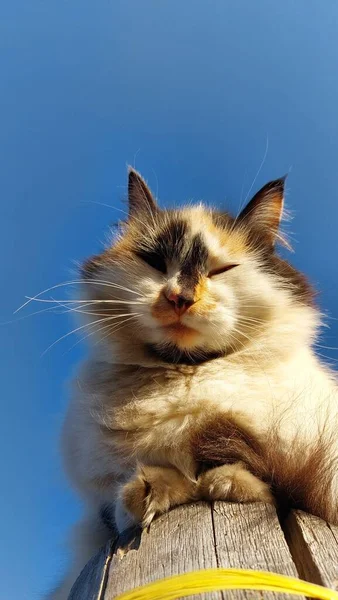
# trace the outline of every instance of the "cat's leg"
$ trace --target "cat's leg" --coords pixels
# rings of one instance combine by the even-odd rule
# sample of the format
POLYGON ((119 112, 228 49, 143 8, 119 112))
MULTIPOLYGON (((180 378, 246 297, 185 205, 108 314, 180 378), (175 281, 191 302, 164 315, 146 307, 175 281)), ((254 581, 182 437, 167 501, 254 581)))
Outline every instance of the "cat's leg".
POLYGON ((260 480, 247 470, 244 463, 239 462, 232 464, 227 464, 213 468, 201 474, 198 479, 197 488, 198 497, 209 501, 224 500, 243 503, 248 502, 261 502, 274 503, 274 499, 268 485, 260 480))
POLYGON ((143 466, 138 468, 137 472, 133 478, 120 489, 120 502, 117 504, 115 516, 119 531, 125 524, 138 522, 144 527, 149 526, 155 516, 166 512, 172 507, 190 502, 194 500, 196 496, 196 483, 189 480, 176 469, 174 468, 151 466, 143 466))
POLYGON ((335 440, 324 432, 310 443, 296 437, 288 447, 275 444, 273 450, 268 453, 268 466, 276 496, 282 510, 287 510, 291 507, 300 509, 338 526, 338 449, 335 440))
POLYGON ((72 558, 72 562, 70 567, 64 578, 56 588, 45 596, 45 600, 67 600, 71 589, 74 583, 87 563, 99 550, 103 546, 107 543, 112 536, 112 530, 105 525, 100 517, 99 510, 88 515, 80 522, 73 529, 70 542, 72 558))

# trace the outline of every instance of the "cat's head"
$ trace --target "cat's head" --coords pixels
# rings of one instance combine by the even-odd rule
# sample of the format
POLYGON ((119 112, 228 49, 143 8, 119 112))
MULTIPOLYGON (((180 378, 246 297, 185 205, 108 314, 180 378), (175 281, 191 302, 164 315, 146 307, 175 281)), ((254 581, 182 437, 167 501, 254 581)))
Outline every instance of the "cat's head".
POLYGON ((276 255, 275 245, 280 237, 279 228, 283 210, 284 178, 270 182, 259 191, 235 219, 227 213, 210 209, 200 204, 173 210, 161 210, 144 180, 135 170, 130 169, 128 186, 129 214, 112 245, 101 254, 90 259, 83 265, 82 272, 86 300, 95 302, 87 307, 92 322, 96 321, 96 342, 119 344, 132 350, 142 348, 145 353, 171 363, 198 363, 219 356, 253 349, 264 343, 264 337, 278 337, 273 341, 278 347, 280 335, 288 336, 292 346, 292 337, 298 334, 294 329, 305 330, 305 320, 315 321, 315 312, 312 307, 313 293, 304 276, 276 255))

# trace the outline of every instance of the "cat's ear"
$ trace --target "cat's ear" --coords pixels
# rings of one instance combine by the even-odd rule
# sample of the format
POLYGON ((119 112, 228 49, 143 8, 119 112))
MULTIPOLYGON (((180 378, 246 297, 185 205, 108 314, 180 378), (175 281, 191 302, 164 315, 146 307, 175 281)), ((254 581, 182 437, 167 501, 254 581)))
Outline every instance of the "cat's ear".
POLYGON ((283 213, 284 195, 284 189, 286 176, 281 178, 270 182, 261 188, 242 211, 236 221, 236 223, 244 225, 259 231, 265 242, 273 247, 278 235, 278 230, 283 213))
POLYGON ((150 213, 152 214, 158 210, 158 207, 152 194, 146 183, 139 173, 131 167, 129 167, 128 176, 128 194, 129 216, 133 216, 142 213, 150 213))

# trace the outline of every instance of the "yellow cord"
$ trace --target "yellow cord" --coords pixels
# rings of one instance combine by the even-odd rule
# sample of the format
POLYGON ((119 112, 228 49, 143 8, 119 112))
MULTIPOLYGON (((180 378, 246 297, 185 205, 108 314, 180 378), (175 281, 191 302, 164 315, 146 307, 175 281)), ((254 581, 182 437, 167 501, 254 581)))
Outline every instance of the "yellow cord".
POLYGON ((215 568, 187 573, 162 579, 139 587, 118 596, 114 600, 174 600, 199 593, 235 589, 241 589, 295 594, 323 600, 338 600, 338 592, 330 589, 295 578, 274 573, 240 569, 221 569, 215 568))

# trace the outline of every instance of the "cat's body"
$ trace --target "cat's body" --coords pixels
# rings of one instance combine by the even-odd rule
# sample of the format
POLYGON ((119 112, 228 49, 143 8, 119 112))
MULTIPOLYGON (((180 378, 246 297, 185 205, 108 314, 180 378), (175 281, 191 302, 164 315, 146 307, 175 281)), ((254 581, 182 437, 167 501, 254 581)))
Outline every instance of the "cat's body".
POLYGON ((115 498, 119 481, 126 481, 134 472, 138 463, 149 465, 175 466, 189 478, 194 479, 196 475, 196 462, 190 444, 194 431, 212 418, 216 419, 228 414, 239 415, 239 423, 245 415, 259 438, 278 424, 278 433, 285 443, 284 449, 292 448, 295 438, 306 446, 325 432, 330 439, 337 429, 338 398, 336 388, 331 376, 318 363, 313 355, 304 350, 287 361, 277 365, 267 359, 259 370, 256 362, 248 357, 248 369, 243 371, 243 365, 223 358, 199 366, 159 367, 117 367, 110 364, 94 362, 84 365, 79 388, 70 408, 65 430, 69 472, 73 481, 87 499, 92 498, 98 508, 115 498))
POLYGON ((77 556, 72 572, 52 598, 66 600, 71 584, 86 560, 110 535, 107 520, 115 518, 119 531, 137 520, 149 525, 154 516, 174 505, 201 498, 209 499, 285 501, 338 523, 338 498, 336 482, 338 395, 334 374, 321 364, 312 349, 320 318, 313 304, 311 290, 302 276, 275 255, 273 247, 281 213, 283 191, 281 180, 268 185, 252 201, 237 222, 226 216, 224 222, 202 207, 190 208, 163 218, 142 179, 131 170, 129 186, 131 214, 127 230, 112 248, 84 265, 84 302, 95 302, 96 312, 89 315, 89 322, 98 321, 97 315, 111 316, 111 305, 124 308, 119 317, 121 325, 96 332, 92 355, 79 372, 64 429, 64 449, 67 472, 86 502, 87 516, 78 529, 77 556), (137 235, 136 229, 145 226, 146 214, 148 229, 137 235), (147 264, 144 273, 139 258, 147 264), (165 248, 158 243, 166 237, 165 248))

